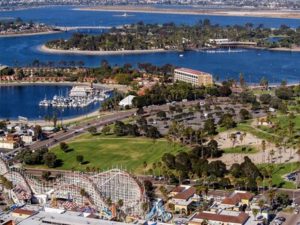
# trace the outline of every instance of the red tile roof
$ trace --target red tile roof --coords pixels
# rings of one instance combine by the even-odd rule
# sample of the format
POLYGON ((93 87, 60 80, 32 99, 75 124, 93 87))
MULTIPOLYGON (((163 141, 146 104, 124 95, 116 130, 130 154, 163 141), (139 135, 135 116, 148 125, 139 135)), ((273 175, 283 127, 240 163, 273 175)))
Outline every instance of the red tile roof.
POLYGON ((225 215, 210 213, 200 212, 202 213, 199 213, 193 218, 200 219, 204 220, 205 219, 209 221, 212 220, 212 221, 216 221, 230 223, 234 223, 243 224, 248 220, 249 216, 249 215, 243 212, 239 213, 239 215, 237 216, 229 215, 225 215))
POLYGON ((185 190, 185 188, 181 186, 176 186, 171 192, 179 193, 185 190))
POLYGON ((175 70, 179 71, 178 70, 182 72, 191 73, 195 75, 201 76, 202 75, 207 75, 208 73, 201 71, 191 69, 185 68, 179 68, 175 70))
POLYGON ((243 193, 237 192, 238 193, 234 193, 230 196, 225 198, 222 202, 222 204, 233 205, 237 205, 240 201, 244 199, 249 200, 251 200, 254 196, 254 195, 248 192, 243 193))
POLYGON ((18 209, 18 208, 14 210, 13 213, 22 214, 28 215, 32 215, 36 213, 35 211, 23 209, 18 209))
POLYGON ((196 193, 196 189, 193 187, 191 187, 177 194, 172 198, 177 199, 181 199, 186 200, 190 198, 196 193))

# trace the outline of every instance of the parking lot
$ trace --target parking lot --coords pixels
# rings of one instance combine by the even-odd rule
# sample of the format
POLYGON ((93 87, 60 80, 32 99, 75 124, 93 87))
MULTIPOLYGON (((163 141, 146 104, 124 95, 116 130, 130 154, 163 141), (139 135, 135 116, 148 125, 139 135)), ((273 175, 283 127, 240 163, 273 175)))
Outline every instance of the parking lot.
POLYGON ((272 221, 271 225, 300 225, 300 214, 287 213, 283 212, 279 212, 275 219, 272 221), (284 222, 280 223, 281 222, 276 222, 276 218, 280 218, 278 217, 282 217, 286 219, 284 222))

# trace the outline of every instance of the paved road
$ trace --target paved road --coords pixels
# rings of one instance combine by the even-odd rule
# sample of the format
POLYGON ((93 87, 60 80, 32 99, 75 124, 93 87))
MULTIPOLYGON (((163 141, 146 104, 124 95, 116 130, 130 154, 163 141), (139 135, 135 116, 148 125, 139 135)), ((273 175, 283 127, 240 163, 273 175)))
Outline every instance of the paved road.
MULTIPOLYGON (((103 118, 100 118, 89 121, 83 122, 76 126, 71 127, 71 128, 66 131, 60 131, 54 134, 48 139, 41 141, 34 142, 32 145, 28 146, 30 150, 35 150, 44 147, 51 147, 59 143, 75 137, 86 132, 88 128, 94 126, 98 128, 103 126, 106 125, 111 124, 118 120, 122 120, 127 118, 135 114, 136 110, 134 108, 133 110, 125 111, 120 111, 115 113, 111 115, 104 116, 103 118)), ((6 153, 4 155, 8 156, 9 155, 13 155, 24 149, 25 148, 18 148, 14 150, 6 153)))
MULTIPOLYGON (((51 136, 50 138, 42 141, 38 141, 29 146, 29 149, 34 150, 44 147, 51 147, 59 143, 75 137, 86 132, 88 128, 94 126, 98 128, 106 125, 111 124, 118 120, 122 120, 128 118, 132 116, 136 113, 136 109, 132 109, 125 111, 118 111, 110 115, 104 116, 101 118, 83 122, 76 126, 72 127, 66 131, 60 131, 51 136)), ((163 110, 165 111, 169 109, 169 104, 164 104, 166 105, 144 107, 145 115, 155 115, 158 111, 163 110)), ((202 100, 194 100, 196 101, 182 102, 178 102, 175 104, 187 107, 193 105, 200 102, 205 102, 202 100)), ((14 155, 25 148, 19 148, 14 150, 4 154, 4 155, 8 156, 9 155, 14 155)), ((225 103, 218 102, 218 104, 223 104, 225 103)), ((257 116, 259 115, 254 115, 257 116)))
MULTIPOLYGON (((296 214, 281 212, 279 212, 277 216, 276 215, 276 219, 278 217, 282 217, 286 218, 286 221, 281 224, 283 225, 298 225, 298 224, 300 221, 300 214, 296 214)), ((271 225, 277 225, 274 221, 274 219, 271 223, 271 225)))

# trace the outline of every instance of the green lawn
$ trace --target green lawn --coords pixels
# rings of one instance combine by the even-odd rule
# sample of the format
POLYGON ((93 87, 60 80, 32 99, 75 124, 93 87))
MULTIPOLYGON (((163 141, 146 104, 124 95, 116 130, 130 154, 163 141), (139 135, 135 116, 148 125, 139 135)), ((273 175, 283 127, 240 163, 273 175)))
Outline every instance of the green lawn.
MULTIPOLYGON (((281 115, 283 114, 279 115, 271 121, 275 124, 278 123, 281 129, 281 132, 278 133, 284 133, 287 137, 289 134, 289 119, 287 115, 281 115)), ((262 131, 260 132, 265 132, 266 137, 268 137, 264 139, 270 140, 268 136, 276 136, 279 134, 276 134, 274 129, 270 127, 266 126, 259 126, 256 128, 262 131)), ((294 128, 295 133, 299 132, 300 130, 300 117, 299 115, 295 115, 295 118, 292 120, 295 125, 294 128)))
POLYGON ((270 142, 274 142, 274 135, 271 134, 265 131, 258 128, 255 128, 250 125, 251 124, 245 123, 239 123, 235 129, 236 130, 250 133, 257 137, 261 139, 268 140, 270 142))
MULTIPOLYGON (((300 169, 300 163, 295 163, 297 162, 293 163, 275 164, 270 165, 273 167, 272 180, 273 187, 274 186, 282 188, 295 189, 296 187, 294 183, 292 182, 287 181, 282 177, 287 174, 295 171, 300 169)), ((267 164, 265 165, 259 165, 259 168, 265 167, 269 167, 271 166, 267 164)), ((268 181, 265 181, 265 186, 268 186, 268 181)))
MULTIPOLYGON (((288 128, 289 120, 288 116, 284 115, 278 115, 274 122, 279 122, 280 126, 282 126, 284 128, 288 128)), ((296 130, 300 130, 300 115, 295 115, 295 118, 292 120, 295 124, 295 128, 296 130)))
POLYGON ((256 153, 259 151, 256 148, 248 146, 236 146, 234 147, 222 149, 223 150, 225 154, 235 153, 242 154, 251 154, 256 153))
POLYGON ((182 147, 177 144, 171 144, 165 139, 160 139, 155 141, 151 139, 139 137, 138 138, 130 137, 125 137, 105 136, 101 135, 93 136, 89 134, 85 134, 67 143, 72 151, 66 153, 61 150, 59 146, 53 148, 51 151, 55 153, 59 159, 63 160, 63 165, 56 169, 65 169, 84 170, 88 167, 94 167, 102 169, 107 169, 118 166, 137 173, 143 173, 143 166, 145 161, 149 165, 160 160, 164 153, 174 153, 188 150, 188 147, 182 147), (83 155, 86 162, 82 165, 76 161, 76 155, 83 155))

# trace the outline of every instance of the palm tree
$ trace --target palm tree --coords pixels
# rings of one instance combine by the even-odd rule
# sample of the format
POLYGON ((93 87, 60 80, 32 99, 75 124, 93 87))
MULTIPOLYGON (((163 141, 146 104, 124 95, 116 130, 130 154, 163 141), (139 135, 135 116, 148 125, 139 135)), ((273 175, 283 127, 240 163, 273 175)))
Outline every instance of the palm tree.
POLYGON ((261 198, 258 202, 258 205, 260 209, 260 213, 261 212, 265 204, 265 201, 262 199, 261 198))
MULTIPOLYGON (((272 149, 269 153, 269 155, 272 162, 273 157, 275 153, 276 152, 272 149)), ((270 164, 270 161, 269 162, 270 164)))
POLYGON ((119 199, 118 202, 118 207, 121 208, 122 208, 122 207, 124 204, 123 200, 121 199, 119 199))
POLYGON ((253 214, 255 219, 256 219, 256 217, 259 211, 257 208, 253 208, 252 211, 253 214))
POLYGON ((142 209, 144 214, 145 217, 145 215, 148 210, 149 206, 148 202, 144 202, 142 205, 142 209))
POLYGON ((265 163, 265 155, 266 145, 266 141, 264 140, 262 140, 261 146, 263 153, 263 163, 265 163))
POLYGON ((271 206, 275 197, 275 195, 276 193, 274 189, 270 189, 272 190, 269 190, 268 195, 271 206))
POLYGON ((263 181, 261 177, 259 175, 256 179, 257 189, 259 193, 260 187, 261 186, 263 181))
POLYGON ((209 225, 208 221, 209 220, 205 219, 201 222, 201 225, 209 225))

